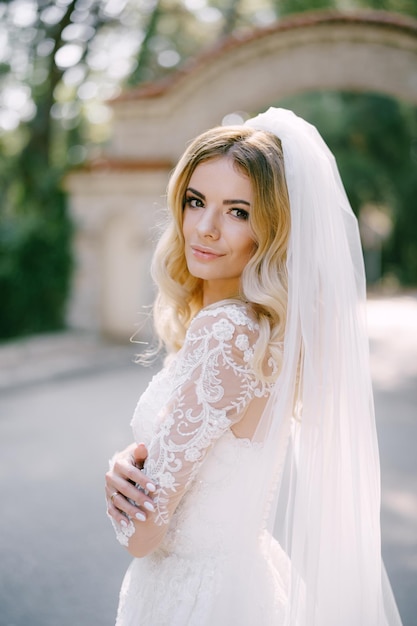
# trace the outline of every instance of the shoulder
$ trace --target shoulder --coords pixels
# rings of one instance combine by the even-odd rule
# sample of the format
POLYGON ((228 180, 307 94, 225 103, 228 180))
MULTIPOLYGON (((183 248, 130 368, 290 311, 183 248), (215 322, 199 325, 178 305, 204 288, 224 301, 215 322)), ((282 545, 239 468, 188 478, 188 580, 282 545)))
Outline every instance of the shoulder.
POLYGON ((198 314, 193 319, 189 328, 191 332, 204 327, 208 329, 220 331, 221 328, 228 328, 236 330, 245 330, 252 334, 253 333, 257 335, 259 331, 259 324, 253 311, 250 304, 236 300, 226 300, 208 306, 200 310, 198 314))
POLYGON ((232 352, 238 360, 242 359, 246 362, 251 360, 254 347, 259 337, 259 326, 256 317, 249 304, 235 300, 230 300, 217 303, 204 308, 195 317, 191 323, 185 338, 185 346, 192 348, 199 346, 203 349, 216 346, 216 350, 232 352))

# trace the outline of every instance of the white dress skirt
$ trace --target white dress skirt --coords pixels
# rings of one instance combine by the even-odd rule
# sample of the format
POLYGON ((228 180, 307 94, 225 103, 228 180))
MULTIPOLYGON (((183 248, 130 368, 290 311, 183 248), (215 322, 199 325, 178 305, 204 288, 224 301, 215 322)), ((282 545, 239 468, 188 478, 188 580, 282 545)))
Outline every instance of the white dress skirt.
POLYGON ((120 595, 117 626, 243 626, 270 626, 284 623, 289 572, 288 559, 277 542, 273 543, 275 549, 271 552, 271 543, 261 532, 258 537, 248 537, 245 531, 245 514, 250 516, 250 494, 245 494, 244 480, 249 468, 252 473, 261 450, 254 450, 248 442, 237 440, 230 431, 217 442, 194 484, 175 512, 163 544, 155 552, 141 559, 134 559, 125 576, 120 595), (250 571, 244 568, 250 563, 250 571))

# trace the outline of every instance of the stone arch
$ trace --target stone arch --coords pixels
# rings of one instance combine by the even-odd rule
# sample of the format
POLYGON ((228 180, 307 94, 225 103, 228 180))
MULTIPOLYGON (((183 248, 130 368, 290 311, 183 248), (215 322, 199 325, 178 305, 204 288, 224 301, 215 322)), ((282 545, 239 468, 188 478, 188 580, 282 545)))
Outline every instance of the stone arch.
POLYGON ((160 158, 175 160, 183 148, 185 142, 203 130, 218 124, 227 113, 236 110, 255 112, 286 96, 317 89, 326 89, 379 92, 417 104, 417 21, 401 16, 378 12, 346 14, 319 12, 290 17, 273 26, 230 38, 169 79, 126 92, 113 103, 114 117, 114 138, 110 152, 110 156, 139 159, 160 158))
POLYGON ((342 13, 316 12, 290 17, 269 28, 258 29, 231 37, 167 79, 128 91, 111 103, 114 115, 112 140, 103 159, 70 176, 66 182, 71 196, 71 209, 77 225, 76 244, 77 267, 69 310, 69 323, 74 326, 99 330, 118 336, 129 337, 136 324, 141 305, 149 303, 149 260, 152 248, 150 230, 155 221, 155 206, 161 206, 169 172, 188 140, 205 129, 220 123, 225 115, 237 110, 254 113, 287 96, 318 89, 374 91, 417 104, 417 21, 407 17, 379 12, 342 13), (113 220, 126 221, 125 225, 114 222, 116 233, 136 232, 140 242, 141 264, 132 267, 130 254, 123 255, 124 262, 116 258, 117 246, 112 244, 111 234, 103 228, 110 211, 113 220), (126 286, 119 289, 117 307, 108 307, 102 312, 103 302, 111 302, 110 283, 126 286), (130 276, 132 289, 137 285, 136 298, 132 298, 125 276, 130 276), (105 270, 100 272, 101 280, 97 283, 97 266, 111 269, 107 278, 105 270), (104 249, 105 259, 99 256, 104 249))

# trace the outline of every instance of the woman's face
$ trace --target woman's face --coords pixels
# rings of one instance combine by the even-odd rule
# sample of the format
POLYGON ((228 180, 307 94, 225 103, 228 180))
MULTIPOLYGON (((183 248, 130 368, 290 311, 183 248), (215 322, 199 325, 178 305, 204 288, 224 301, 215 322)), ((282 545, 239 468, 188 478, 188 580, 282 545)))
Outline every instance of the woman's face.
POLYGON ((235 168, 232 160, 226 156, 206 161, 198 165, 192 175, 185 195, 183 221, 183 232, 185 243, 185 253, 188 269, 192 276, 203 279, 203 300, 205 305, 227 298, 238 296, 242 271, 253 254, 256 247, 249 221, 249 216, 253 206, 253 194, 252 185, 248 177, 235 168))

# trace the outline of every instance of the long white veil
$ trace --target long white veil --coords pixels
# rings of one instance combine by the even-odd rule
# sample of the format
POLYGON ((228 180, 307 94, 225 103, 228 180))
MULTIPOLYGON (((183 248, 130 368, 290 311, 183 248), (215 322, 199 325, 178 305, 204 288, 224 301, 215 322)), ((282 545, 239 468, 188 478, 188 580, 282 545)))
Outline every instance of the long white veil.
POLYGON ((265 447, 265 467, 274 480, 257 489, 250 510, 264 511, 268 501, 266 527, 279 541, 290 559, 290 578, 286 626, 399 626, 401 622, 381 560, 379 458, 375 425, 365 315, 365 277, 357 223, 344 190, 333 155, 315 128, 288 110, 270 108, 267 112, 245 122, 250 127, 271 132, 281 140, 291 208, 291 230, 287 262, 289 286, 283 368, 256 434, 265 447))

